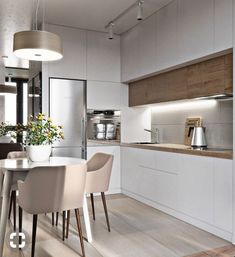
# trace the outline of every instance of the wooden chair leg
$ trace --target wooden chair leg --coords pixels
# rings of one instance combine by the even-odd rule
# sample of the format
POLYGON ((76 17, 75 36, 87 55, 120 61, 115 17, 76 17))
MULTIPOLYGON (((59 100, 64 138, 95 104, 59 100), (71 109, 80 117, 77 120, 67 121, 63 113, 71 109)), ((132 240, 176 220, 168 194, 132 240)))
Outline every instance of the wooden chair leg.
POLYGON ((56 212, 56 226, 58 226, 58 224, 59 212, 56 212))
POLYGON ((13 195, 11 191, 10 202, 9 211, 8 215, 8 219, 10 219, 11 215, 12 208, 13 202, 13 195))
POLYGON ((77 224, 78 231, 80 240, 81 248, 82 252, 82 256, 85 257, 85 250, 83 238, 82 228, 81 224, 80 215, 79 209, 75 209, 75 213, 77 224))
POLYGON ((106 219, 108 229, 109 233, 111 230, 110 231, 110 226, 108 214, 107 206, 106 202, 105 193, 103 192, 101 192, 102 200, 104 208, 106 219))
POLYGON ((92 212, 93 216, 93 220, 95 220, 95 213, 94 200, 93 193, 91 193, 90 196, 91 200, 92 212))
POLYGON ((54 213, 52 213, 52 226, 54 226, 54 213))
POLYGON ((63 216, 62 221, 62 239, 64 242, 65 238, 65 224, 66 218, 65 220, 66 211, 63 211, 63 215, 61 216, 63 216))
POLYGON ((70 218, 70 210, 68 210, 67 213, 67 220, 66 233, 66 238, 68 239, 69 232, 70 218))
POLYGON ((31 253, 31 257, 34 257, 35 253, 35 249, 36 237, 37 224, 37 220, 38 216, 37 215, 33 215, 33 222, 32 237, 32 244, 31 253))
MULTIPOLYGON (((23 212, 21 207, 19 206, 18 210, 19 216, 19 232, 22 232, 22 224, 23 212)), ((22 240, 21 236, 19 236, 19 246, 21 244, 22 240)), ((20 247, 19 249, 21 249, 20 247)))
POLYGON ((12 203, 13 207, 13 226, 15 232, 16 230, 16 191, 12 191, 13 201, 12 203))

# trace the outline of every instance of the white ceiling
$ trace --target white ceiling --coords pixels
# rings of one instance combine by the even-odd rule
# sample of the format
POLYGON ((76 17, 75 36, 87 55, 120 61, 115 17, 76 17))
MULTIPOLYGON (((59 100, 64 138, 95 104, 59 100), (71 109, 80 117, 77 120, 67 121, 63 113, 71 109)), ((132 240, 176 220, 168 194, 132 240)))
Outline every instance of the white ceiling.
MULTIPOLYGON (((102 31, 106 31, 104 27, 108 23, 131 5, 137 1, 135 0, 45 0, 45 22, 55 24, 76 27, 91 30, 102 31)), ((13 34, 17 31, 30 29, 32 24, 33 2, 34 0, 0 0, 0 64, 3 62, 5 66, 14 67, 19 67, 28 68, 28 61, 23 61, 15 57, 12 52, 13 34), (8 56, 8 58, 1 58, 4 55, 8 56)), ((137 7, 136 7, 122 17, 119 21, 115 23, 114 33, 121 34, 137 24, 138 22, 136 18, 137 12, 137 7)), ((162 7, 163 7, 173 0, 144 0, 144 18, 148 17, 162 7)), ((39 19, 42 20, 42 14, 39 14, 39 19)), ((41 0, 41 8, 43 4, 43 0, 41 0)))

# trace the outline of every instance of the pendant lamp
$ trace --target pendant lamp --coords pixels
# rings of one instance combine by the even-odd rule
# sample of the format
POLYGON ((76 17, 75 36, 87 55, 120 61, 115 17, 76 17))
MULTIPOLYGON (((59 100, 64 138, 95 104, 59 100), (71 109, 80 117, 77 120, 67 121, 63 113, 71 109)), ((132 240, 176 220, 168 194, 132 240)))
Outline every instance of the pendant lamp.
POLYGON ((14 36, 13 45, 13 51, 16 56, 23 59, 35 61, 53 61, 61 59, 63 56, 62 44, 59 36, 53 33, 46 31, 42 31, 37 29, 37 16, 39 5, 39 0, 38 0, 36 10, 36 19, 35 30, 15 32, 14 36))

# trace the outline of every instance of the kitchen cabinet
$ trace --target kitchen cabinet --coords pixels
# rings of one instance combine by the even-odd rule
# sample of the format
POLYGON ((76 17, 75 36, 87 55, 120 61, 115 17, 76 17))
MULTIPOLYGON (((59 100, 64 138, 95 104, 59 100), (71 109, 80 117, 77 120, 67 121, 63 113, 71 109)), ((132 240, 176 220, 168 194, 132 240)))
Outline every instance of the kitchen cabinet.
POLYGON ((88 160, 95 154, 99 152, 100 152, 113 155, 114 157, 113 166, 110 181, 109 190, 107 193, 111 194, 120 193, 121 191, 121 186, 120 179, 121 181, 120 174, 120 146, 88 146, 87 149, 87 158, 88 160))
POLYGON ((141 149, 129 147, 121 147, 121 186, 123 193, 176 217, 216 235, 231 241, 232 231, 232 160, 200 156, 196 156, 183 154, 141 149))
POLYGON ((226 231, 232 232, 232 205, 233 201, 232 190, 232 180, 233 174, 232 161, 228 160, 218 159, 214 163, 213 170, 214 168, 214 222, 216 226, 221 228, 225 230, 226 231))
POLYGON ((214 52, 217 52, 228 49, 233 47, 233 0, 222 0, 224 1, 218 0, 214 0, 215 7, 214 18, 214 52))
POLYGON ((227 54, 225 55, 177 69, 137 81, 129 83, 129 106, 136 106, 164 102, 210 96, 221 94, 232 94, 233 90, 233 58, 232 54, 227 54))
POLYGON ((141 183, 140 168, 138 164, 137 157, 137 155, 138 149, 121 147, 121 186, 122 190, 123 190, 138 194, 138 190, 141 183))
POLYGON ((120 82, 120 36, 116 35, 114 36, 113 40, 108 40, 107 33, 96 32, 92 31, 87 31, 87 79, 89 80, 117 82, 120 82))
POLYGON ((213 223, 213 162, 212 158, 204 158, 187 155, 182 157, 182 163, 185 163, 181 167, 179 175, 179 193, 178 197, 179 203, 179 210, 186 214, 209 223, 213 223))
POLYGON ((229 49, 233 47, 233 42, 232 37, 233 33, 232 29, 233 25, 233 0, 227 0, 223 1, 219 0, 175 0, 162 8, 149 18, 128 31, 121 35, 121 58, 122 62, 121 69, 121 77, 123 82, 130 82, 152 74, 161 72, 196 60, 229 49))
MULTIPOLYGON (((156 71, 157 67, 157 61, 156 63, 157 58, 156 43, 155 45, 157 35, 156 26, 156 15, 152 15, 139 24, 138 28, 138 32, 140 36, 138 41, 136 42, 138 46, 138 69, 137 71, 139 76, 146 75, 144 74, 149 74, 156 71)), ((135 66, 135 63, 131 64, 135 66)))
POLYGON ((175 65, 178 64, 177 31, 177 1, 173 1, 173 2, 166 6, 167 7, 162 8, 155 14, 156 16, 156 31, 157 29, 156 36, 157 59, 154 62, 157 63, 157 70, 161 70, 175 65))
POLYGON ((122 81, 130 80, 143 75, 151 73, 155 71, 157 67, 157 63, 156 61, 157 57, 156 44, 155 45, 156 39, 156 15, 152 15, 152 16, 148 18, 132 29, 128 31, 121 36, 121 59, 122 81))
POLYGON ((99 109, 103 110, 112 109, 120 110, 122 105, 121 98, 121 96, 122 84, 118 83, 111 82, 91 81, 87 80, 87 108, 90 109, 99 109))
POLYGON ((189 66, 187 72, 187 98, 191 99, 192 98, 199 97, 210 96, 227 93, 232 95, 233 91, 233 58, 232 54, 228 54, 221 57, 219 57, 206 61, 193 65, 189 66))
POLYGON ((67 27, 58 26, 54 25, 48 25, 48 31, 58 34, 60 36, 63 43, 63 58, 58 61, 48 63, 48 75, 51 77, 67 78, 78 79, 86 79, 86 31, 84 30, 67 27))
POLYGON ((127 81, 135 78, 139 76, 139 70, 140 72, 139 65, 139 51, 138 47, 139 47, 138 41, 140 40, 139 26, 135 26, 134 28, 121 35, 121 80, 123 81, 127 81))
POLYGON ((214 19, 214 0, 196 0, 198 1, 190 0, 178 0, 178 40, 179 62, 181 63, 196 59, 213 53, 213 44, 214 40, 213 36, 214 27, 213 23, 214 19))

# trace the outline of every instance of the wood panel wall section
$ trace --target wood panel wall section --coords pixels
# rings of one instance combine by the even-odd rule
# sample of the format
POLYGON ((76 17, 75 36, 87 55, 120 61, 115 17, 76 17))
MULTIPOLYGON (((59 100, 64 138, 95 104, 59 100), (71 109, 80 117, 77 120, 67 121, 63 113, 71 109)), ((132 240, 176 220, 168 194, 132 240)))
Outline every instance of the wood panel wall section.
POLYGON ((232 94, 233 90, 233 55, 231 53, 225 55, 191 65, 147 78, 133 82, 129 84, 129 107, 157 103, 201 97, 210 96, 221 94, 232 94))

